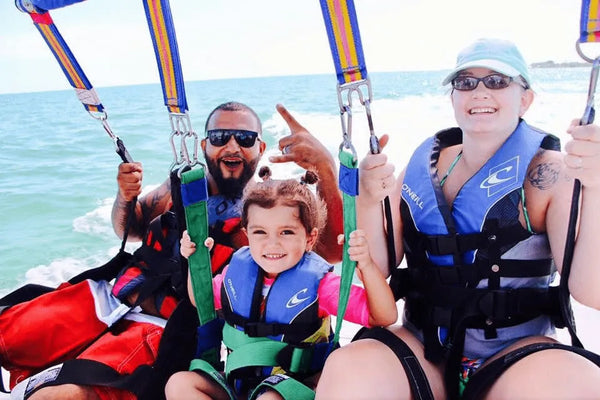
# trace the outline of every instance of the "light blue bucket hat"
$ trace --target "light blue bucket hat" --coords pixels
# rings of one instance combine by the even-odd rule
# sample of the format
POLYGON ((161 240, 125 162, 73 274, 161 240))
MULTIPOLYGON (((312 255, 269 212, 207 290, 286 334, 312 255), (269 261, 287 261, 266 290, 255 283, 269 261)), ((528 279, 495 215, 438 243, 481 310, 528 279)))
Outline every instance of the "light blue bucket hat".
POLYGON ((531 85, 531 80, 526 62, 514 43, 506 40, 486 38, 484 39, 479 39, 464 49, 458 54, 456 66, 446 77, 441 84, 446 85, 452 81, 460 72, 466 69, 475 67, 486 68, 511 77, 521 76, 530 87, 531 85))

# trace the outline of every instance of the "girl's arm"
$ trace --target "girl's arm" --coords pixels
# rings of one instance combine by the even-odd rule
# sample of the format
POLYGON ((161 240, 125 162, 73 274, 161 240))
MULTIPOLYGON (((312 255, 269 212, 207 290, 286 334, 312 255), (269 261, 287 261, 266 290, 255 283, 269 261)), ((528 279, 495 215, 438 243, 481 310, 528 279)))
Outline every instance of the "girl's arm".
POLYGON ((366 294, 369 311, 369 325, 374 326, 387 326, 396 322, 398 316, 396 304, 393 294, 383 274, 379 268, 374 262, 370 255, 366 233, 359 229, 350 234, 348 252, 350 259, 357 262, 357 273, 364 285, 366 294))

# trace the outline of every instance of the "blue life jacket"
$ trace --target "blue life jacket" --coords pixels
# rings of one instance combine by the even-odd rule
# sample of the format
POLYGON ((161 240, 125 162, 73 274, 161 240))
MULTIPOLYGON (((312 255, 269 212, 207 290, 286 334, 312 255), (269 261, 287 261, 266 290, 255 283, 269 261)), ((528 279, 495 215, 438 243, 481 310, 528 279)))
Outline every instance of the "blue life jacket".
POLYGON ((408 164, 402 189, 401 211, 405 254, 408 268, 393 270, 391 284, 397 298, 404 297, 406 301, 404 318, 408 328, 416 328, 423 336, 426 358, 437 361, 444 357, 462 357, 463 347, 468 357, 488 357, 518 338, 534 334, 547 334, 553 331, 553 321, 559 323, 558 290, 547 288, 555 272, 547 236, 543 234, 533 234, 524 228, 519 221, 521 194, 529 164, 540 148, 559 150, 559 142, 556 137, 534 129, 521 120, 515 131, 477 173, 467 181, 458 193, 452 205, 447 205, 437 173, 437 163, 441 149, 462 143, 462 132, 458 127, 442 131, 424 142, 416 151, 408 164))
POLYGON ((235 252, 223 280, 222 295, 222 305, 225 321, 253 337, 267 337, 273 340, 298 343, 319 330, 323 322, 318 315, 318 291, 319 283, 326 273, 332 270, 332 266, 314 252, 307 252, 296 266, 279 274, 273 283, 265 300, 264 314, 261 318, 260 309, 264 272, 252 258, 248 246, 235 252))

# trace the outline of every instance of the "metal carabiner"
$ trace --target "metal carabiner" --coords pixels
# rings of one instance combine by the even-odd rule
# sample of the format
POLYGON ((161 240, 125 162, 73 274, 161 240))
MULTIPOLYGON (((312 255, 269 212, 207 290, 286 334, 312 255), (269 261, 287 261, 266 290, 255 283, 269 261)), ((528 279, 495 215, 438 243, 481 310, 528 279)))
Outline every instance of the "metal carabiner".
POLYGON ((197 163, 198 145, 197 137, 192 128, 189 116, 187 113, 168 113, 172 131, 170 138, 170 142, 174 157, 174 161, 172 165, 172 168, 177 165, 185 163, 191 166, 197 163), (195 136, 193 152, 193 159, 190 158, 186 143, 185 144, 186 137, 195 136), (180 141, 179 154, 178 154, 174 140, 176 135, 181 135, 180 141))
POLYGON ((587 125, 593 123, 595 115, 595 95, 598 78, 600 70, 600 56, 593 60, 593 62, 590 76, 590 80, 586 105, 585 110, 580 122, 581 125, 587 125))

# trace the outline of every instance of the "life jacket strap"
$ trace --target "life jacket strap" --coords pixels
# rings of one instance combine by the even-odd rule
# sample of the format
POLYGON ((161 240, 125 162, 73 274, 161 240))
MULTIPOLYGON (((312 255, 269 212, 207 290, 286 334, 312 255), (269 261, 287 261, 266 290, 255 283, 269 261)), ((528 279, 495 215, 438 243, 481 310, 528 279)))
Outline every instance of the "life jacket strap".
POLYGON ((477 264, 448 266, 424 265, 417 268, 397 268, 393 270, 390 285, 397 299, 406 297, 410 291, 416 288, 424 288, 434 284, 446 287, 475 287, 480 280, 488 279, 494 275, 515 278, 548 276, 554 271, 555 267, 551 259, 527 260, 511 260, 499 259, 495 266, 481 265, 477 264))
POLYGON ((234 312, 227 308, 223 308, 224 317, 228 324, 242 328, 245 334, 251 337, 259 337, 276 336, 289 334, 293 334, 297 336, 309 336, 317 330, 318 330, 321 325, 321 321, 317 321, 310 323, 306 323, 296 322, 292 325, 288 324, 253 321, 234 312))

